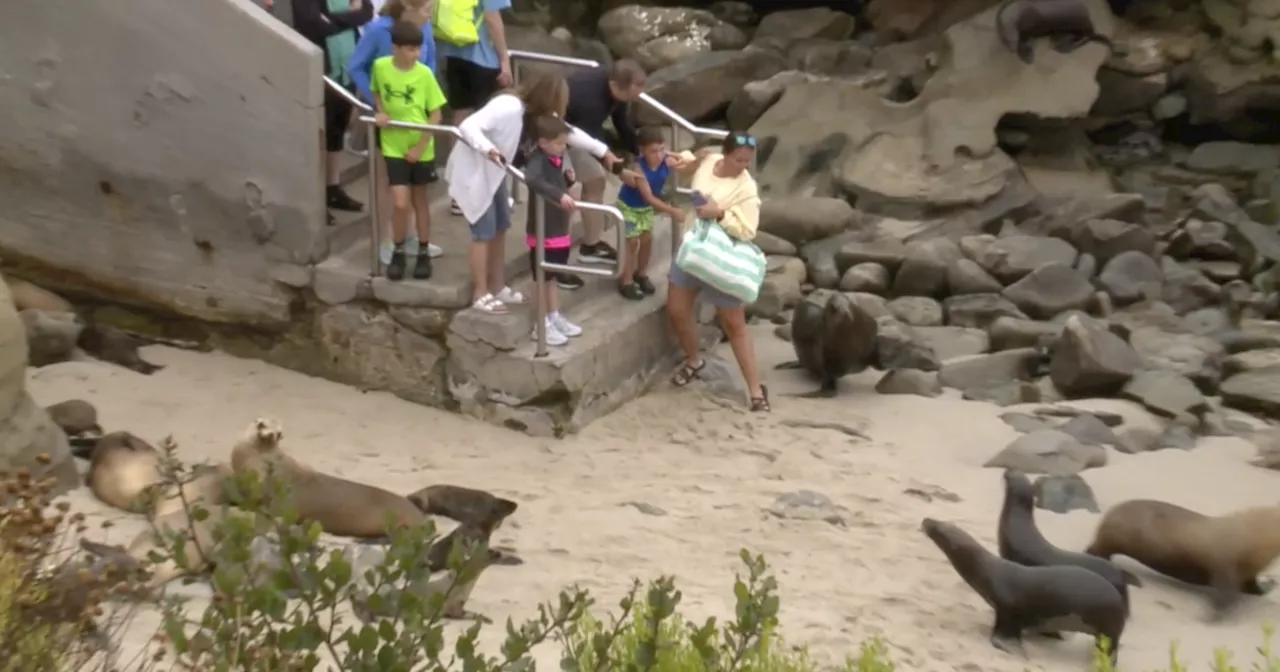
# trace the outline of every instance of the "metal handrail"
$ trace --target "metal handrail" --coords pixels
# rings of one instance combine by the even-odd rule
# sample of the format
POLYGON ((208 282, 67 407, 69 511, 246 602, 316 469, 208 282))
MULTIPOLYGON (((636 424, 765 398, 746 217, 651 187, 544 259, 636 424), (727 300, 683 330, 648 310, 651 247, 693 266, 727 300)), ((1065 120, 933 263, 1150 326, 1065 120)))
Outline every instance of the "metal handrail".
MULTIPOLYGON (((545 272, 549 270, 575 274, 619 278, 626 261, 625 219, 617 207, 580 201, 575 201, 575 208, 600 212, 617 220, 618 258, 614 270, 610 271, 582 266, 548 263, 545 259, 545 200, 535 195, 539 206, 534 210, 537 264, 535 268, 537 328, 538 339, 535 357, 547 356, 546 329, 547 307, 542 289, 546 283, 545 272)), ((372 248, 371 276, 378 276, 382 267, 379 253, 381 232, 377 214, 377 188, 375 176, 376 162, 375 117, 362 114, 358 119, 369 129, 368 157, 372 248)), ((388 121, 388 127, 451 134, 466 147, 478 152, 477 148, 469 144, 458 128, 453 126, 388 121)), ((374 112, 373 108, 336 82, 326 76, 324 82, 363 112, 374 112)), ((523 171, 505 161, 501 165, 509 175, 527 184, 523 171)))

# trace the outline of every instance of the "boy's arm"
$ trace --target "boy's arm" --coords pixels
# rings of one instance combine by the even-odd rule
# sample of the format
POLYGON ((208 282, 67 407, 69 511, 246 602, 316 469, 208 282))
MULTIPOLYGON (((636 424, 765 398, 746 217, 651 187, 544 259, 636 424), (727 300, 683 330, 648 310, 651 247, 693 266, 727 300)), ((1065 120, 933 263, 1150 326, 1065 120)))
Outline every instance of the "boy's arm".
POLYGON ((487 26, 490 38, 499 59, 501 76, 505 76, 507 82, 499 84, 503 88, 511 84, 511 65, 504 22, 500 11, 511 8, 511 0, 482 0, 483 20, 487 26))
POLYGON ((648 181, 641 173, 640 178, 636 180, 635 186, 638 190, 646 202, 656 210, 672 216, 678 216, 684 214, 680 209, 670 205, 653 193, 648 181))
POLYGON ((560 177, 557 173, 553 172, 554 168, 542 155, 531 156, 525 167, 525 180, 530 189, 538 196, 545 199, 553 204, 557 204, 568 192, 556 182, 562 182, 562 179, 553 181, 552 177, 560 177))
MULTIPOLYGON (((445 97, 435 77, 428 72, 427 83, 425 91, 425 104, 428 115, 428 123, 432 125, 440 125, 442 118, 442 109, 446 103, 445 97)), ((433 136, 433 132, 423 132, 414 150, 419 153, 425 151, 433 136)))

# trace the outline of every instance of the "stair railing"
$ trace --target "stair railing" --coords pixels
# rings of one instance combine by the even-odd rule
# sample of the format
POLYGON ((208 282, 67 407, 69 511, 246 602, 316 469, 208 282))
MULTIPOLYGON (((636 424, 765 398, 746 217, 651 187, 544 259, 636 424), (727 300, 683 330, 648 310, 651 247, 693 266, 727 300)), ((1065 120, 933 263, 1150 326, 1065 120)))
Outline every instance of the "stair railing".
MULTIPOLYGON (((546 271, 614 278, 618 278, 626 262, 626 227, 621 212, 616 207, 580 201, 574 201, 578 209, 600 212, 617 221, 618 259, 613 271, 568 264, 548 263, 545 258, 545 208, 549 207, 545 200, 533 194, 537 201, 533 214, 535 218, 536 260, 535 270, 537 343, 535 357, 547 357, 546 326, 547 308, 545 299, 546 271)), ((376 277, 381 274, 380 244, 381 226, 377 214, 378 189, 375 177, 377 150, 374 109, 345 88, 326 76, 324 83, 365 113, 357 118, 367 127, 368 170, 371 243, 371 276, 376 277)), ((387 127, 451 134, 461 144, 474 151, 480 151, 470 145, 455 126, 389 121, 387 127)), ((508 175, 521 183, 525 183, 525 173, 508 162, 502 164, 508 175)))

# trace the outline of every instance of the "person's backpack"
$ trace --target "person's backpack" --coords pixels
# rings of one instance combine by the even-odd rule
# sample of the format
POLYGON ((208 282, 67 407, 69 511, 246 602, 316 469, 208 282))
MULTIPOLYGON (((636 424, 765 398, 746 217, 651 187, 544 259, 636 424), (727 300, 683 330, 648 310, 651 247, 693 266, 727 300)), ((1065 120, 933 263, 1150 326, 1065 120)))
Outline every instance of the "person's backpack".
POLYGON ((437 0, 435 15, 433 19, 433 33, 436 38, 458 47, 473 45, 479 41, 479 27, 483 17, 479 9, 479 0, 437 0))

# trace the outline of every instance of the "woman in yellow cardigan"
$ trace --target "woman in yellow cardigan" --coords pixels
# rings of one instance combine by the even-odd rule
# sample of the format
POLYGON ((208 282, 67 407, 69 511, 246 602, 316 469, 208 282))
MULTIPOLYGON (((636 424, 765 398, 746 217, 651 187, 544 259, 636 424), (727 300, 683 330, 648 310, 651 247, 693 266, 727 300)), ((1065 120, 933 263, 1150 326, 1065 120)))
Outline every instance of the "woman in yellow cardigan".
MULTIPOLYGON (((761 383, 753 347, 747 328, 745 306, 742 302, 713 288, 672 264, 669 276, 667 310, 686 359, 671 381, 677 386, 684 386, 696 378, 706 364, 699 352, 694 310, 695 300, 699 295, 716 308, 718 320, 729 341, 747 385, 752 412, 771 411, 767 388, 761 383)), ((735 240, 750 241, 755 237, 759 222, 760 205, 757 184, 748 171, 757 146, 756 138, 739 133, 728 135, 718 150, 704 150, 695 156, 686 152, 679 170, 693 173, 691 187, 707 199, 696 211, 699 218, 716 221, 735 240)))

